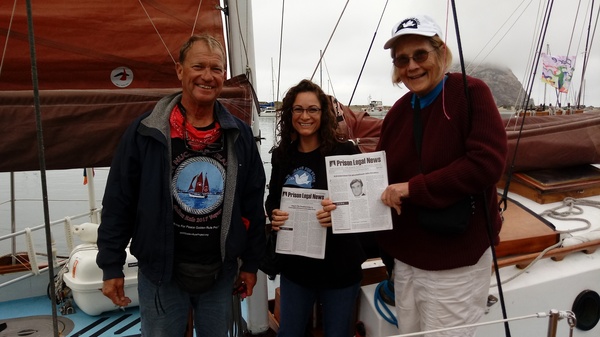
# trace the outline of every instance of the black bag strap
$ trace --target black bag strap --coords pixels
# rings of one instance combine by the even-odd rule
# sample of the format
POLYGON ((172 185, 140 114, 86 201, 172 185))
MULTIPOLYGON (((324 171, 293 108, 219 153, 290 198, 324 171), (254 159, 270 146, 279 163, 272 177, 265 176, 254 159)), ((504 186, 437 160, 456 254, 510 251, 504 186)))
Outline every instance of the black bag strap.
MULTIPOLYGON (((414 97, 413 116, 413 130, 416 148, 419 159, 419 164, 421 172, 422 172, 421 152, 422 138, 423 133, 422 126, 422 119, 420 105, 420 101, 417 95, 415 93, 414 97)), ((470 103, 468 105, 469 129, 470 127, 470 122, 471 116, 470 103)), ((474 207, 473 201, 473 197, 474 196, 470 195, 472 207, 474 207)))
MULTIPOLYGON (((420 101, 417 95, 415 93, 414 97, 413 116, 413 130, 416 149, 420 161, 421 156, 422 134, 423 134, 422 125, 422 120, 420 106, 420 101)), ((420 165, 421 167, 421 162, 420 165)))

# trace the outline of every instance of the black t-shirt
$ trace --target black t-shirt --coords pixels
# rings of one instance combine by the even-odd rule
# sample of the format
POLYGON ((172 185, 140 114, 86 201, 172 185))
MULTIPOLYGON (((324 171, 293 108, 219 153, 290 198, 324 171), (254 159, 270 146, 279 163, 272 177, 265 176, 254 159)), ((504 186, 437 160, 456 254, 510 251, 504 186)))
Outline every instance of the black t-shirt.
MULTIPOLYGON (((367 260, 356 234, 333 234, 331 228, 327 228, 325 259, 316 259, 302 256, 281 254, 283 261, 282 274, 289 279, 306 287, 323 288, 341 288, 349 286, 361 280, 362 276, 361 263, 367 260)), ((325 157, 320 153, 320 149, 307 153, 299 152, 294 144, 285 163, 278 159, 278 149, 273 153, 271 178, 269 186, 269 193, 266 204, 267 212, 271 213, 273 209, 279 208, 281 197, 282 187, 286 187, 320 189, 327 190, 327 183, 325 161, 325 157)), ((359 153, 353 143, 338 143, 330 155, 345 155, 359 153)))
POLYGON ((175 232, 175 261, 209 264, 221 260, 220 247, 220 235, 227 160, 225 147, 204 153, 187 150, 183 138, 172 138, 172 176, 173 221, 175 232))

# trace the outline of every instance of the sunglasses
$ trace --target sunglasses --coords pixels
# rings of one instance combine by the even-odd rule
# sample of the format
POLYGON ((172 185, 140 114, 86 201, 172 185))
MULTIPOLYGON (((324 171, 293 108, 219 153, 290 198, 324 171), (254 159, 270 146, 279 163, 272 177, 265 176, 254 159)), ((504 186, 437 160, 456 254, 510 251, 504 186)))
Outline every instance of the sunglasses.
POLYGON ((411 59, 415 61, 416 63, 420 64, 428 60, 429 54, 437 49, 438 48, 428 51, 421 49, 414 52, 413 56, 403 55, 393 58, 393 62, 394 66, 401 69, 407 67, 411 59))
MULTIPOLYGON (((199 140, 194 140, 194 143, 199 145, 203 148, 201 150, 197 150, 193 148, 190 144, 190 140, 188 136, 188 132, 186 126, 186 120, 184 117, 183 127, 185 148, 189 151, 197 153, 200 153, 204 155, 218 153, 224 150, 224 142, 222 141, 209 143, 203 142, 199 140)), ((223 136, 220 137, 223 139, 223 136)))

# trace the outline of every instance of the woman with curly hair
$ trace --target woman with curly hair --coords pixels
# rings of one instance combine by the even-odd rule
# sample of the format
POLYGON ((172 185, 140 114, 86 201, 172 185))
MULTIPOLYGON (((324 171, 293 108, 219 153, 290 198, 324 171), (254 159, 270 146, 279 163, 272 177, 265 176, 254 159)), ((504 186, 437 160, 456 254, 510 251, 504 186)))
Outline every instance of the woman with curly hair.
MULTIPOLYGON (((280 324, 278 337, 298 336, 303 337, 315 302, 322 305, 324 335, 330 337, 352 337, 353 314, 362 276, 361 264, 366 259, 358 238, 355 234, 333 234, 331 228, 331 219, 328 211, 319 210, 315 216, 322 226, 327 228, 325 259, 318 259, 295 255, 281 255, 283 260, 280 283, 280 324)), ((289 214, 279 209, 283 187, 304 188, 327 190, 325 156, 355 154, 359 152, 351 142, 341 140, 336 133, 336 122, 330 99, 319 86, 308 80, 303 80, 295 86, 289 89, 283 101, 278 129, 280 140, 272 154, 272 170, 266 206, 273 230, 277 231, 289 220, 289 214)))

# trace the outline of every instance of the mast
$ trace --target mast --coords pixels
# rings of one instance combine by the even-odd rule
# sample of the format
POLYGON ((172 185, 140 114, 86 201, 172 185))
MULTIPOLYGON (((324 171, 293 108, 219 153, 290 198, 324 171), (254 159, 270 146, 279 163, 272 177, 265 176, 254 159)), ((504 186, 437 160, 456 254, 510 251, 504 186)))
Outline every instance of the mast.
POLYGON ((207 174, 205 174, 203 184, 202 193, 208 195, 209 191, 210 191, 209 186, 208 177, 207 179, 207 174))
POLYGON ((198 193, 202 193, 203 191, 203 175, 201 172, 200 174, 196 176, 196 182, 194 188, 194 192, 198 193))
MULTIPOLYGON (((226 35, 229 57, 230 77, 242 74, 246 74, 249 81, 254 88, 256 85, 255 68, 255 55, 253 31, 252 8, 252 1, 232 1, 224 0, 224 4, 226 8, 226 19, 228 22, 227 27, 228 31, 226 35)), ((257 141, 260 137, 260 132, 258 120, 258 101, 252 107, 252 128, 254 136, 257 141)))
MULTIPOLYGON (((544 108, 546 104, 546 95, 547 83, 544 83, 544 90, 543 103, 544 108)), ((547 54, 550 54, 550 51, 549 44, 547 44, 547 54)))
MULTIPOLYGON (((227 37, 229 50, 231 74, 233 76, 244 73, 246 74, 251 84, 255 86, 256 81, 254 72, 255 68, 255 58, 252 13, 252 1, 232 1, 224 0, 229 18, 228 32, 227 37)), ((268 298, 267 279, 265 274, 260 269, 257 273, 257 283, 254 288, 252 296, 247 298, 245 302, 248 308, 247 313, 247 329, 254 334, 265 332, 269 329, 268 308, 268 298)), ((260 138, 260 132, 258 120, 258 112, 257 107, 255 104, 252 109, 253 120, 252 125, 253 132, 258 143, 260 138)))
POLYGON ((273 63, 273 59, 271 56, 271 71, 272 79, 271 77, 272 85, 272 101, 274 105, 275 103, 275 85, 274 70, 273 63))

